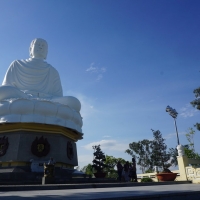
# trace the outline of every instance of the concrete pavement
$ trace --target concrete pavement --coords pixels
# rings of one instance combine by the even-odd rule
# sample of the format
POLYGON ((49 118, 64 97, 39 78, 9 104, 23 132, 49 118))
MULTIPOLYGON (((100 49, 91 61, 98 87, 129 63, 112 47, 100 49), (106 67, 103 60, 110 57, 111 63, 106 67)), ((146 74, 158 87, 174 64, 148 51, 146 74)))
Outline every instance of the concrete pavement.
POLYGON ((96 188, 102 188, 121 187, 127 187, 142 186, 146 186, 165 185, 179 184, 183 184, 192 183, 189 181, 178 181, 180 182, 174 181, 169 181, 167 182, 153 182, 149 183, 149 182, 144 183, 138 182, 137 183, 133 182, 124 182, 106 183, 97 182, 91 183, 85 183, 67 184, 58 184, 34 185, 0 185, 0 191, 22 191, 41 190, 50 190, 69 189, 77 189, 96 188))
POLYGON ((23 191, 12 191, 0 192, 0 199, 9 200, 14 200, 25 199, 29 200, 36 199, 40 200, 55 199, 83 200, 100 199, 124 199, 122 200, 129 199, 140 199, 145 200, 149 199, 164 200, 200 200, 200 184, 177 184, 175 185, 162 185, 146 186, 124 187, 100 188, 76 189, 71 189, 49 190, 45 190, 23 191))

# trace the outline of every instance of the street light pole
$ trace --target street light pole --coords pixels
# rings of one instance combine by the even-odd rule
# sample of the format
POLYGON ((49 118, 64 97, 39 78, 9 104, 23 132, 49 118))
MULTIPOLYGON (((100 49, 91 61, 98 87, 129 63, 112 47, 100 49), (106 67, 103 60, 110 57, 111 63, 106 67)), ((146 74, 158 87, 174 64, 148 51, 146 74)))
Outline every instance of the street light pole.
POLYGON ((179 141, 178 131, 177 128, 176 119, 178 114, 177 111, 169 106, 166 107, 166 112, 169 112, 169 115, 172 116, 173 120, 174 119, 175 128, 176 130, 177 140, 178 146, 180 144, 179 141))
POLYGON ((180 143, 179 142, 178 129, 177 131, 176 119, 174 117, 174 122, 177 136, 177 138, 178 146, 180 143))

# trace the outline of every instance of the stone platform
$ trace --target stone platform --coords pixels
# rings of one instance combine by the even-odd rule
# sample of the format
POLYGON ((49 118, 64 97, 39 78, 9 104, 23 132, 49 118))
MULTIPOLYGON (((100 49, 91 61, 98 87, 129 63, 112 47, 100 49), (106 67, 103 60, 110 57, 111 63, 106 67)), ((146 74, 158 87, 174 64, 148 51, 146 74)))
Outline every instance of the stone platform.
POLYGON ((158 182, 145 183, 125 182, 116 182, 116 180, 112 179, 86 178, 75 178, 73 179, 69 179, 65 181, 67 183, 63 184, 51 184, 47 185, 35 184, 18 184, 20 183, 12 185, 11 183, 7 185, 5 183, 7 182, 0 184, 0 191, 21 191, 42 190, 60 190, 67 189, 65 190, 72 189, 82 189, 101 188, 126 187, 130 187, 151 186, 155 186, 170 185, 174 185, 174 187, 176 187, 175 185, 187 184, 191 184, 191 182, 189 181, 178 181, 158 182))
POLYGON ((166 185, 160 184, 161 185, 149 183, 145 185, 141 183, 123 183, 127 186, 125 187, 121 183, 121 187, 114 184, 104 184, 106 187, 101 188, 95 187, 99 184, 89 184, 90 186, 89 188, 87 184, 81 185, 85 188, 80 188, 80 184, 56 185, 50 185, 36 186, 32 185, 26 186, 0 186, 1 198, 8 200, 16 200, 24 198, 25 199, 36 199, 40 200, 55 199, 85 200, 98 199, 107 199, 124 200, 128 199, 147 200, 200 200, 200 185, 196 184, 188 184, 188 183, 172 185, 170 184, 166 185))

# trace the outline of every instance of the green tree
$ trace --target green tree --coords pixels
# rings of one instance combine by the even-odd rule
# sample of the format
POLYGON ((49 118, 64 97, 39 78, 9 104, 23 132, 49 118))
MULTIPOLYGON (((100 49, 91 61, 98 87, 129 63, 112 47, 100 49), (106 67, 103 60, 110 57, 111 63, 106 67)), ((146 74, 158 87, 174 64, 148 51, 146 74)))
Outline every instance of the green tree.
POLYGON ((189 158, 196 159, 200 159, 200 155, 197 153, 192 149, 191 150, 189 145, 184 145, 184 149, 185 155, 189 158))
MULTIPOLYGON (((199 110, 200 110, 200 97, 199 99, 200 95, 200 87, 196 89, 192 92, 195 94, 196 99, 189 103, 193 104, 191 105, 194 107, 199 110)), ((199 130, 200 130, 200 123, 196 123, 195 127, 199 130)))
POLYGON ((93 171, 92 164, 87 164, 89 165, 84 166, 80 171, 84 172, 85 174, 93 176, 93 171))
POLYGON ((155 171, 153 169, 149 169, 144 172, 146 173, 153 173, 155 171))
MULTIPOLYGON (((199 154, 195 152, 194 143, 194 139, 193 141, 195 132, 192 128, 187 129, 190 131, 186 134, 186 137, 189 143, 188 145, 183 145, 184 147, 184 151, 185 155, 189 158, 198 159, 200 159, 200 155, 199 154)), ((177 166, 178 164, 177 158, 178 154, 178 152, 176 148, 171 148, 169 149, 169 153, 171 156, 171 162, 172 166, 177 166)))
POLYGON ((153 140, 151 144, 151 148, 152 150, 151 155, 151 159, 153 166, 157 166, 163 168, 163 171, 171 166, 171 163, 169 163, 170 158, 170 154, 167 151, 167 145, 164 143, 165 139, 163 139, 161 132, 159 130, 155 131, 152 129, 154 139, 153 140))
POLYGON ((144 139, 144 140, 137 142, 133 142, 129 144, 129 150, 128 148, 125 152, 129 154, 130 155, 135 158, 137 157, 138 161, 137 163, 140 167, 143 173, 147 170, 152 170, 153 166, 151 160, 151 148, 150 150, 151 145, 151 141, 144 139))
MULTIPOLYGON (((117 178, 118 176, 116 168, 117 162, 120 161, 123 166, 126 162, 124 159, 120 158, 114 158, 116 157, 106 155, 105 158, 105 164, 109 167, 105 167, 104 171, 107 172, 107 176, 105 177, 110 178, 117 178)), ((92 164, 89 164, 85 166, 80 170, 83 172, 88 175, 94 176, 93 175, 93 169, 92 164)))
POLYGON ((187 134, 186 132, 186 137, 189 143, 190 149, 194 151, 195 152, 194 144, 194 140, 195 130, 193 128, 189 128, 187 134))
POLYGON ((188 158, 199 159, 200 159, 200 155, 199 154, 195 152, 194 140, 195 130, 193 128, 189 128, 187 134, 186 132, 186 137, 189 143, 188 145, 184 145, 184 150, 185 154, 188 158))
POLYGON ((162 138, 162 133, 158 130, 156 131, 152 130, 154 139, 152 141, 144 139, 144 140, 137 142, 133 142, 129 144, 129 148, 125 152, 132 156, 133 158, 137 157, 138 161, 137 164, 140 165, 140 169, 141 169, 143 173, 147 172, 149 173, 153 171, 154 171, 154 166, 157 166, 164 169, 165 170, 171 166, 176 166, 178 165, 177 161, 177 157, 178 153, 176 149, 177 148, 170 148, 168 152, 167 150, 167 146, 164 141, 166 140, 162 138))
POLYGON ((170 162, 172 166, 177 166, 178 164, 177 158, 178 154, 178 150, 175 148, 169 148, 169 153, 171 157, 170 159, 172 160, 170 162))
POLYGON ((97 172, 99 173, 104 171, 105 168, 108 167, 105 163, 106 159, 105 155, 102 151, 100 147, 100 145, 96 145, 94 146, 93 147, 94 151, 93 156, 94 154, 93 164, 92 166, 96 171, 97 172))
POLYGON ((106 155, 106 159, 105 163, 108 167, 106 168, 107 176, 105 177, 110 178, 117 178, 118 176, 116 168, 117 162, 120 161, 123 166, 126 162, 124 159, 120 158, 114 158, 116 157, 106 155))

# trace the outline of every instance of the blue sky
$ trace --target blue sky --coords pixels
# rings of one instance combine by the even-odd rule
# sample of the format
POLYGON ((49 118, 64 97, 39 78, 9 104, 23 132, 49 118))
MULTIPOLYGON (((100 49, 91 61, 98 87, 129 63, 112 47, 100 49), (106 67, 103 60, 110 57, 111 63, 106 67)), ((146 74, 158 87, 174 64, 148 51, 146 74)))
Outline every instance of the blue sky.
MULTIPOLYGON (((29 58, 29 43, 35 38, 42 38, 48 41, 49 47, 47 62, 56 68, 60 74, 64 95, 73 95, 80 99, 82 106, 83 125, 84 139, 77 142, 79 162, 81 167, 92 161, 92 144, 100 144, 105 154, 123 158, 127 160, 131 160, 130 156, 124 153, 130 142, 146 139, 152 139, 151 128, 155 130, 159 129, 162 133, 168 147, 175 147, 177 143, 173 120, 165 111, 166 106, 169 105, 178 111, 177 125, 181 144, 187 144, 186 139, 184 135, 189 127, 193 127, 196 122, 200 122, 200 112, 191 107, 189 102, 194 99, 193 90, 199 86, 200 74, 200 2, 193 0, 64 0, 19 0, 15 1, 3 0, 0 3, 0 80, 2 80, 8 67, 13 60, 29 58)), ((197 144, 200 138, 200 133, 196 131, 195 139, 197 144)), ((200 153, 200 147, 196 146, 196 150, 200 153)))

